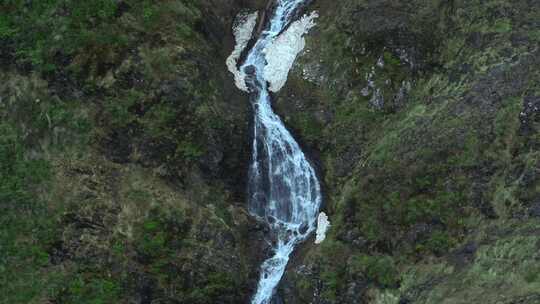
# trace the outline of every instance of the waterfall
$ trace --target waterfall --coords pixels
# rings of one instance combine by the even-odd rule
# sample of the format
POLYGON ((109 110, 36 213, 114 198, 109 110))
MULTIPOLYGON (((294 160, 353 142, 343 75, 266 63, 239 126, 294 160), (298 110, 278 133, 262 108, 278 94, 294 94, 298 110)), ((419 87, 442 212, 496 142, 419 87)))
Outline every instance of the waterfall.
MULTIPOLYGON (((270 228, 272 237, 272 256, 263 262, 256 292, 252 299, 252 304, 265 304, 270 303, 287 265, 290 256, 296 245, 306 239, 315 229, 317 217, 322 200, 320 185, 314 170, 298 144, 272 109, 268 83, 269 77, 264 75, 269 65, 280 60, 268 60, 266 52, 275 40, 279 39, 305 0, 277 0, 275 9, 269 23, 249 52, 244 63, 240 68, 240 75, 246 75, 246 84, 250 91, 254 115, 252 160, 249 171, 249 209, 252 214, 267 222, 270 228)), ((289 47, 298 51, 297 47, 289 47)), ((290 39, 284 39, 287 43, 290 39)))

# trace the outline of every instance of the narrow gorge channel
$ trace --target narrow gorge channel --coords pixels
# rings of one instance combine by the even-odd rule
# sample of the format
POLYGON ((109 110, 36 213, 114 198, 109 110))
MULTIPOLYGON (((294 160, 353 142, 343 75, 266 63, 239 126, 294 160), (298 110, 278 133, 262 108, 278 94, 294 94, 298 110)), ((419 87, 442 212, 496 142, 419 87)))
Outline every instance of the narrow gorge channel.
MULTIPOLYGON (((298 53, 302 50, 304 42, 302 36, 314 25, 313 20, 318 15, 305 16, 294 22, 294 18, 305 3, 305 0, 277 0, 272 15, 257 39, 240 68, 235 74, 238 87, 249 92, 254 113, 252 155, 249 173, 249 207, 251 214, 266 222, 270 228, 270 241, 272 245, 272 256, 262 263, 256 294, 252 298, 252 304, 265 304, 271 302, 277 287, 285 271, 290 256, 296 245, 305 240, 315 230, 317 217, 322 200, 321 188, 314 169, 297 143, 278 116, 272 111, 270 91, 277 91, 284 85, 288 72, 298 53)), ((233 64, 247 44, 255 27, 257 12, 244 17, 243 23, 236 28, 237 48, 228 62, 229 67, 233 64)))

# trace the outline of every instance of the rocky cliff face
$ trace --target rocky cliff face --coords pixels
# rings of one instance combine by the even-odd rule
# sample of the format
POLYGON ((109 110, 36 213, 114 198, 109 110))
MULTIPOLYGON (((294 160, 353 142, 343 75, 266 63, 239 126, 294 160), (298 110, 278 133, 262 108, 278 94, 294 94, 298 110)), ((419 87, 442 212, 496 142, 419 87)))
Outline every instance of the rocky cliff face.
POLYGON ((308 49, 297 64, 286 89, 279 94, 276 106, 290 126, 319 160, 327 194, 326 208, 333 223, 330 239, 320 246, 305 246, 289 269, 281 291, 287 303, 534 303, 539 301, 538 258, 540 223, 536 212, 539 196, 539 116, 537 108, 539 92, 538 55, 538 19, 540 8, 539 1, 346 1, 337 2, 320 0, 311 7, 320 11, 321 18, 315 34, 308 37, 308 49))
MULTIPOLYGON (((237 11, 266 8, 265 1, 190 1, 94 0, 90 1, 12 1, 0 3, 0 226, 0 303, 245 303, 252 293, 264 248, 264 229, 245 212, 245 177, 249 155, 249 107, 247 97, 235 88, 224 62, 234 45, 230 29, 237 11)), ((540 299, 539 237, 540 227, 540 117, 539 30, 540 4, 537 0, 441 0, 427 1, 315 0, 309 9, 319 10, 318 25, 307 38, 308 47, 295 66, 285 87, 276 96, 275 107, 319 168, 326 196, 325 209, 333 225, 322 245, 307 244, 298 250, 279 291, 286 303, 537 303, 540 299)))

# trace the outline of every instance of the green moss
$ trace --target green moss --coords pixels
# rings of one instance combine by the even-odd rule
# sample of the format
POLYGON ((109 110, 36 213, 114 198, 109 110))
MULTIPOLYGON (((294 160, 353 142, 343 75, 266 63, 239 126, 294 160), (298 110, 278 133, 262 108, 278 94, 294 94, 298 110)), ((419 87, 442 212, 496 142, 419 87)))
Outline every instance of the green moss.
MULTIPOLYGON (((343 243, 332 238, 327 238, 320 246, 320 250, 317 255, 310 257, 313 259, 320 265, 320 276, 322 283, 321 295, 325 300, 334 301, 339 298, 340 294, 345 288, 344 284, 347 273, 347 265, 342 261, 346 261, 350 249, 343 243), (332 259, 328 259, 327 257, 333 257, 332 259)), ((305 284, 309 282, 304 282, 305 284)))
POLYGON ((512 152, 520 142, 520 138, 517 136, 520 125, 519 114, 522 109, 522 102, 521 98, 510 98, 504 101, 505 105, 503 108, 498 111, 493 123, 496 137, 493 143, 492 149, 488 150, 488 153, 496 153, 489 155, 493 158, 505 162, 510 161, 512 157, 512 152))
POLYGON ((383 53, 383 57, 384 63, 395 67, 400 65, 401 63, 400 59, 392 54, 392 53, 387 51, 383 53))
POLYGON ((381 287, 395 287, 399 281, 399 276, 393 258, 389 256, 379 256, 359 255, 351 257, 350 264, 350 271, 353 273, 361 273, 366 276, 369 282, 373 282, 381 287))
POLYGON ((190 227, 190 223, 185 218, 181 212, 175 212, 171 213, 165 210, 152 209, 140 228, 136 229, 135 240, 135 244, 137 252, 145 263, 149 264, 156 263, 160 264, 160 259, 166 258, 173 253, 175 248, 180 247, 185 236, 190 227))
POLYGON ((33 200, 33 196, 30 191, 36 184, 45 180, 49 175, 49 170, 48 163, 42 160, 27 160, 24 154, 25 148, 20 137, 10 125, 3 123, 0 126, 0 201, 4 204, 10 205, 23 204, 33 200))
POLYGON ((143 1, 133 0, 127 1, 123 9, 128 8, 127 18, 118 13, 120 9, 117 2, 111 0, 71 1, 61 1, 57 0, 36 2, 27 5, 24 1, 16 0, 0 4, 1 11, 6 12, 0 20, 0 39, 9 38, 16 46, 16 56, 19 61, 32 64, 36 70, 47 72, 56 71, 65 67, 59 57, 70 57, 74 59, 69 68, 78 75, 84 77, 89 74, 96 75, 102 74, 104 65, 115 64, 120 55, 125 52, 128 46, 137 41, 139 34, 147 29, 152 32, 161 32, 170 37, 176 35, 184 39, 196 40, 198 36, 193 27, 202 15, 193 1, 170 1, 165 3, 147 0, 143 1), (181 22, 171 23, 172 18, 181 22))
POLYGON ((540 30, 530 30, 529 32, 528 30, 528 35, 530 39, 537 41, 540 41, 540 30))
POLYGON ((453 246, 453 242, 447 232, 439 231, 434 231, 424 244, 418 246, 425 246, 424 248, 435 254, 440 255, 447 253, 449 249, 453 246))
POLYGON ((342 287, 343 279, 342 275, 334 269, 330 269, 325 271, 321 272, 320 277, 324 283, 323 290, 321 296, 325 299, 332 301, 336 301, 339 295, 339 291, 342 287))
POLYGON ((498 33, 507 33, 512 31, 512 25, 511 20, 507 19, 499 19, 501 20, 497 20, 493 27, 493 30, 498 33))
POLYGON ((202 286, 196 288, 187 296, 186 300, 191 303, 202 304, 206 303, 210 303, 223 296, 224 295, 232 294, 237 287, 238 289, 237 280, 229 273, 210 273, 207 278, 207 282, 202 286))
POLYGON ((16 29, 10 24, 9 16, 5 15, 1 15, 3 16, 0 16, 0 39, 6 39, 11 37, 16 33, 16 29))
POLYGON ((143 1, 133 1, 136 8, 143 18, 145 27, 146 27, 151 31, 158 31, 166 29, 176 32, 181 39, 194 38, 195 33, 192 26, 203 16, 196 3, 192 1, 172 1, 163 3, 151 0, 145 0, 143 1), (173 17, 183 22, 178 22, 175 28, 171 28, 170 18, 173 17))
POLYGON ((54 275, 43 271, 44 267, 49 266, 49 249, 56 240, 55 228, 57 224, 55 216, 52 212, 53 206, 48 206, 34 193, 50 176, 50 167, 46 161, 37 159, 28 159, 26 155, 27 150, 20 136, 14 128, 2 121, 0 125, 0 207, 2 211, 0 215, 0 225, 4 228, 0 229, 0 246, 2 253, 0 257, 0 292, 3 296, 0 303, 28 303, 41 294, 56 281, 54 275))
POLYGON ((60 295, 63 302, 70 303, 99 304, 115 303, 114 302, 118 301, 121 290, 117 283, 109 279, 99 278, 86 278, 82 276, 78 276, 72 280, 64 294, 60 295))
POLYGON ((459 150, 456 154, 451 156, 449 159, 449 164, 453 164, 454 166, 467 167, 475 166, 478 162, 479 157, 481 156, 480 152, 481 144, 475 133, 471 132, 467 136, 463 144, 463 148, 459 150))
POLYGON ((7 12, 4 23, 16 28, 15 32, 11 34, 11 38, 17 45, 17 57, 24 62, 29 62, 41 71, 49 71, 58 68, 55 58, 55 52, 59 51, 66 55, 71 55, 82 49, 88 49, 99 47, 114 48, 123 40, 118 38, 119 33, 116 27, 105 26, 113 20, 117 5, 114 1, 104 0, 83 1, 85 2, 73 1, 66 3, 59 1, 46 1, 36 2, 26 5, 24 1, 12 1, 2 4, 2 10, 7 12), (67 9, 70 14, 63 15, 59 14, 62 9, 67 9))
POLYGON ((174 122, 177 116, 177 112, 173 109, 171 105, 165 104, 158 104, 154 106, 145 114, 143 123, 146 129, 150 136, 155 137, 161 137, 170 135, 171 126, 174 122))
POLYGON ((301 277, 296 281, 296 285, 300 294, 309 294, 311 292, 312 284, 309 280, 303 277, 301 277))
POLYGON ((133 90, 130 90, 123 95, 123 96, 106 100, 104 107, 105 112, 104 113, 109 120, 113 127, 118 128, 123 128, 136 121, 137 117, 131 110, 143 97, 144 95, 137 91, 133 90))
POLYGON ((155 232, 158 228, 160 223, 154 220, 148 220, 144 222, 143 226, 144 230, 146 233, 150 233, 155 232))
POLYGON ((534 266, 529 269, 529 271, 528 269, 524 275, 524 278, 526 282, 530 284, 530 283, 539 282, 540 280, 540 269, 539 267, 535 267, 534 266))
POLYGON ((188 141, 183 141, 185 142, 180 143, 177 148, 177 153, 180 157, 189 161, 194 161, 201 157, 204 153, 204 152, 203 148, 193 143, 188 141))
POLYGON ((315 117, 311 116, 309 113, 303 112, 298 115, 295 119, 294 125, 302 131, 302 137, 306 140, 312 142, 317 142, 323 135, 324 126, 318 122, 315 117))

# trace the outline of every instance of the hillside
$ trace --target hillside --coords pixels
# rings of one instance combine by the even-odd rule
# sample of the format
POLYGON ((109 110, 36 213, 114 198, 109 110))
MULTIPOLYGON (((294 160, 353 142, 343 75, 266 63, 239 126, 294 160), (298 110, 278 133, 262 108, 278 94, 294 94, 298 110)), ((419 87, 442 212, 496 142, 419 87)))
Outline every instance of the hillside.
MULTIPOLYGON (((233 25, 236 14, 268 8, 266 1, 224 0, 61 0, 37 1, 10 0, 0 2, 0 257, 0 304, 37 303, 179 303, 192 304, 248 303, 256 288, 260 264, 269 254, 268 227, 248 212, 247 188, 252 136, 252 111, 248 95, 238 89, 224 62, 234 48, 233 25)), ((307 44, 294 65, 283 89, 273 95, 273 106, 317 170, 324 195, 324 209, 332 225, 324 242, 316 246, 311 238, 297 248, 278 287, 278 298, 286 304, 320 303, 421 304, 540 304, 540 0, 313 0, 304 12, 319 11, 315 26, 305 37, 307 44)))

